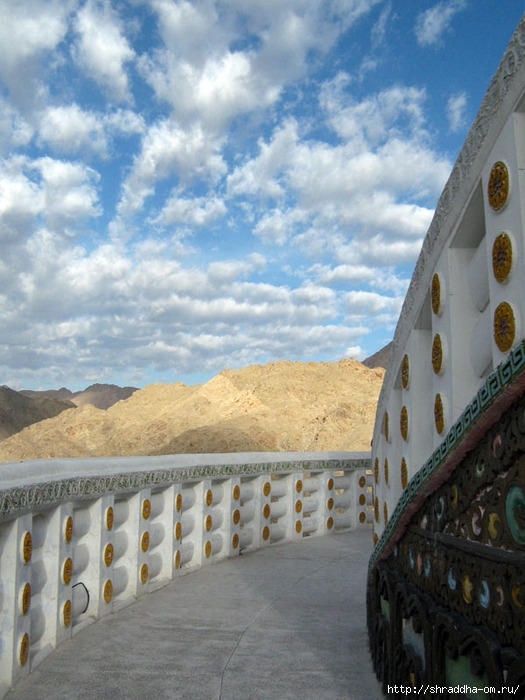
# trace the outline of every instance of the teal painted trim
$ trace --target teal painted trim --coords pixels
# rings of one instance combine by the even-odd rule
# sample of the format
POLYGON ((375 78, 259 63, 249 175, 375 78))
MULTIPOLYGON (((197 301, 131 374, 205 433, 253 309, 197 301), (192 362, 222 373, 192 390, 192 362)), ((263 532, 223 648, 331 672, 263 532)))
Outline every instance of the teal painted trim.
POLYGON ((423 488, 459 446, 468 434, 484 415, 487 410, 503 393, 510 384, 525 371, 525 338, 517 347, 513 349, 502 363, 497 367, 467 406, 461 416, 451 428, 442 442, 423 466, 410 481, 398 501, 390 519, 369 561, 369 575, 394 534, 405 511, 421 493, 423 488))

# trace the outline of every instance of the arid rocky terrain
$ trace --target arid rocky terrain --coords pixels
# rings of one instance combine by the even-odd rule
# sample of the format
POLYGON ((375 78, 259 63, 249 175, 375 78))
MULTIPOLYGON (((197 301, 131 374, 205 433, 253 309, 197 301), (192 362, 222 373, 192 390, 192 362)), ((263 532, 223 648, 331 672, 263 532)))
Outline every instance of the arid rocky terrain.
POLYGON ((225 370, 205 384, 190 387, 180 383, 168 385, 155 384, 134 392, 130 397, 103 410, 89 403, 62 411, 59 415, 36 423, 0 442, 0 462, 57 457, 153 455, 161 454, 254 451, 369 451, 377 401, 385 372, 381 367, 369 368, 353 359, 333 363, 278 362, 265 365, 254 365, 238 370, 225 370))

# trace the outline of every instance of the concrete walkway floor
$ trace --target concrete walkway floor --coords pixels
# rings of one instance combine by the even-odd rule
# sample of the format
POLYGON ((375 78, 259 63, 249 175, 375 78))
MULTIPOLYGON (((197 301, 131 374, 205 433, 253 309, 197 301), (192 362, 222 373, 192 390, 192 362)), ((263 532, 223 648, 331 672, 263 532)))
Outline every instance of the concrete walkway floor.
POLYGON ((372 549, 370 531, 357 531, 304 540, 296 544, 276 545, 208 567, 180 578, 156 592, 90 626, 53 652, 33 673, 19 682, 5 700, 63 700, 134 699, 175 700, 296 700, 380 700, 383 696, 371 668, 366 628, 365 589, 367 562, 372 549))

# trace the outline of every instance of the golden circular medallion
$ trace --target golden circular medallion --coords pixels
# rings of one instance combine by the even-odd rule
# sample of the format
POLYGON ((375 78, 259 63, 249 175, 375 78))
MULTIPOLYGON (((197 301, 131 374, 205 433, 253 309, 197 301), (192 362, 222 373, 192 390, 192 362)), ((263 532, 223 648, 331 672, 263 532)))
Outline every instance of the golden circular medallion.
POLYGON ((104 561, 106 566, 109 567, 113 561, 114 551, 113 545, 110 543, 108 543, 105 548, 104 553, 104 561))
POLYGON ((270 528, 267 526, 265 526, 262 531, 262 537, 264 541, 267 541, 269 539, 270 535, 270 528))
POLYGON ((71 625, 72 617, 72 605, 71 600, 68 599, 64 604, 63 609, 63 625, 67 628, 71 625))
POLYGON ((142 536, 141 539, 141 550, 144 552, 148 551, 150 544, 150 539, 149 532, 145 531, 142 536))
POLYGON ((333 529, 334 525, 334 521, 333 517, 330 516, 327 520, 326 526, 328 530, 329 530, 333 529))
POLYGON ((359 515, 359 520, 361 524, 364 524, 366 521, 366 513, 362 511, 361 511, 359 515))
POLYGON ((113 526, 114 522, 114 513, 113 506, 112 508, 111 506, 107 508, 106 515, 106 526, 108 530, 111 530, 113 526))
POLYGON ((150 517, 151 513, 151 503, 149 499, 145 499, 143 502, 142 509, 142 514, 143 518, 147 520, 150 517))
POLYGON ((405 489, 408 483, 408 473, 407 464, 405 458, 402 458, 401 465, 401 478, 402 488, 405 489))
POLYGON ((178 493, 176 499, 176 508, 177 512, 180 512, 182 509, 182 501, 183 501, 181 493, 178 493))
POLYGON ((265 504, 265 505, 263 508, 263 515, 265 518, 269 518, 270 517, 271 509, 269 504, 265 504))
POLYGON ((328 490, 332 490, 334 487, 334 482, 333 478, 330 478, 328 481, 327 486, 328 490))
POLYGON ((433 369, 435 374, 439 374, 442 368, 443 358, 443 351, 441 337, 438 332, 434 337, 432 346, 431 357, 433 369))
POLYGON ((208 559, 212 554, 212 545, 211 541, 207 541, 205 545, 205 555, 208 559))
POLYGON ((508 352, 511 348, 514 342, 516 331, 516 323, 514 313, 511 305, 507 302, 502 302, 496 309, 494 313, 494 338, 497 346, 501 352, 508 352))
POLYGON ((211 489, 209 489, 206 491, 205 500, 206 504, 209 508, 212 505, 213 501, 213 493, 211 489))
POLYGON ((385 438, 388 442, 389 438, 389 416, 388 412, 385 412, 384 421, 384 430, 385 438))
POLYGON ((241 490, 239 485, 235 485, 233 489, 233 496, 234 500, 239 500, 241 494, 241 490))
POLYGON ((177 550, 175 555, 174 564, 176 569, 178 569, 180 568, 181 556, 180 552, 181 551, 177 550))
POLYGON ((376 457, 374 465, 374 479, 376 484, 379 484, 379 459, 376 457))
POLYGON ((295 509, 296 513, 301 513, 303 505, 301 500, 297 500, 295 504, 295 509))
POLYGON ((175 526, 175 538, 178 540, 180 540, 182 535, 182 524, 179 522, 177 522, 175 526))
POLYGON ((298 479, 296 483, 296 491, 297 493, 301 493, 303 488, 303 483, 301 479, 298 479))
POLYGON ((389 482, 389 463, 387 458, 385 458, 384 463, 384 475, 386 484, 390 483, 389 482))
POLYGON ((213 524, 211 515, 208 515, 205 520, 205 528, 207 532, 210 532, 212 528, 213 524))
POLYGON ((237 549, 239 545, 239 537, 238 533, 235 533, 232 538, 232 547, 233 549, 237 549))
POLYGON ((232 520, 234 524, 234 525, 238 525, 240 521, 241 517, 241 514, 239 509, 235 509, 232 515, 232 520))
POLYGON ((359 486, 360 488, 364 488, 366 485, 366 478, 365 476, 361 476, 359 479, 359 486))
POLYGON ((330 497, 327 502, 327 508, 328 510, 332 510, 334 506, 334 499, 330 497))
POLYGON ((30 583, 26 583, 22 589, 21 600, 21 610, 23 615, 27 614, 29 610, 31 599, 31 587, 30 583))
POLYGON ((263 488, 263 493, 265 497, 268 497, 270 495, 271 491, 271 486, 270 482, 265 482, 263 488))
POLYGON ((379 522, 380 515, 379 510, 379 503, 377 495, 375 498, 374 505, 374 515, 376 522, 380 523, 379 522))
POLYGON ((508 278, 512 269, 513 255, 512 243, 510 238, 507 233, 503 232, 496 237, 493 245, 492 254, 492 263, 494 276, 498 283, 503 284, 508 278))
POLYGON ((444 432, 444 409, 442 399, 440 394, 438 393, 435 398, 434 409, 434 415, 436 431, 440 435, 444 432))
POLYGON ((403 406, 400 413, 400 431, 403 438, 406 441, 408 437, 408 410, 406 406, 403 406))
POLYGON ((140 571, 140 575, 141 583, 144 585, 148 581, 149 577, 149 571, 148 566, 147 564, 143 564, 140 571))
POLYGON ((302 530, 302 523, 301 521, 297 521, 295 525, 295 529, 297 534, 300 534, 302 530))
POLYGON ((491 208, 496 212, 500 211, 503 208, 507 201, 509 193, 509 175, 507 167, 502 161, 498 161, 493 166, 490 175, 488 185, 488 197, 491 208))
POLYGON ((31 532, 27 531, 24 536, 22 544, 22 555, 24 563, 29 563, 31 559, 32 555, 32 550, 33 546, 31 532))
POLYGON ((407 354, 405 354, 402 361, 401 370, 401 375, 402 385, 404 389, 407 389, 409 385, 409 358, 407 354))
POLYGON ((433 312, 436 316, 440 313, 441 309, 441 280, 439 274, 435 273, 433 276, 431 286, 431 304, 433 312))
POLYGON ((69 515, 67 519, 66 519, 64 531, 65 540, 67 543, 71 542, 73 535, 73 518, 69 515))
POLYGON ((63 580, 64 584, 68 585, 71 581, 73 570, 73 563, 71 557, 69 557, 64 561, 63 572, 63 580))
POLYGON ((386 501, 384 504, 383 511, 385 527, 388 523, 388 517, 389 519, 388 511, 388 507, 386 501))
POLYGON ((103 594, 104 600, 108 605, 111 601, 113 596, 113 587, 112 582, 111 580, 107 580, 104 585, 103 594))
POLYGON ((25 633, 22 638, 20 643, 19 662, 22 667, 26 665, 29 655, 29 637, 27 633, 25 633))
POLYGON ((359 505, 364 506, 366 503, 366 497, 364 494, 360 494, 359 499, 359 505))

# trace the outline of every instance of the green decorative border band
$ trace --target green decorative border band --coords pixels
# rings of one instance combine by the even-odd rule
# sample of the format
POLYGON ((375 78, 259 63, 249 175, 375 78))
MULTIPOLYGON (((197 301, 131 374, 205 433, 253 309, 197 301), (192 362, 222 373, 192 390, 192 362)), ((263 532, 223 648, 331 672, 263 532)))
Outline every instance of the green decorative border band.
POLYGON ((113 494, 134 491, 185 482, 196 482, 206 479, 218 479, 239 476, 256 476, 262 474, 282 474, 300 472, 366 470, 371 468, 370 459, 364 458, 350 459, 341 459, 305 460, 259 463, 205 465, 168 469, 156 469, 133 472, 72 478, 35 483, 27 486, 0 490, 0 520, 6 520, 31 511, 74 500, 98 497, 105 494, 113 494))
POLYGON ((369 575, 377 562, 389 553, 400 537, 403 529, 418 503, 425 498, 446 478, 445 473, 440 480, 439 473, 485 415, 488 410, 520 376, 525 375, 525 338, 491 374, 450 430, 446 437, 423 466, 410 481, 398 501, 390 519, 374 550, 369 562, 369 575), (430 482, 436 482, 435 486, 430 482))

